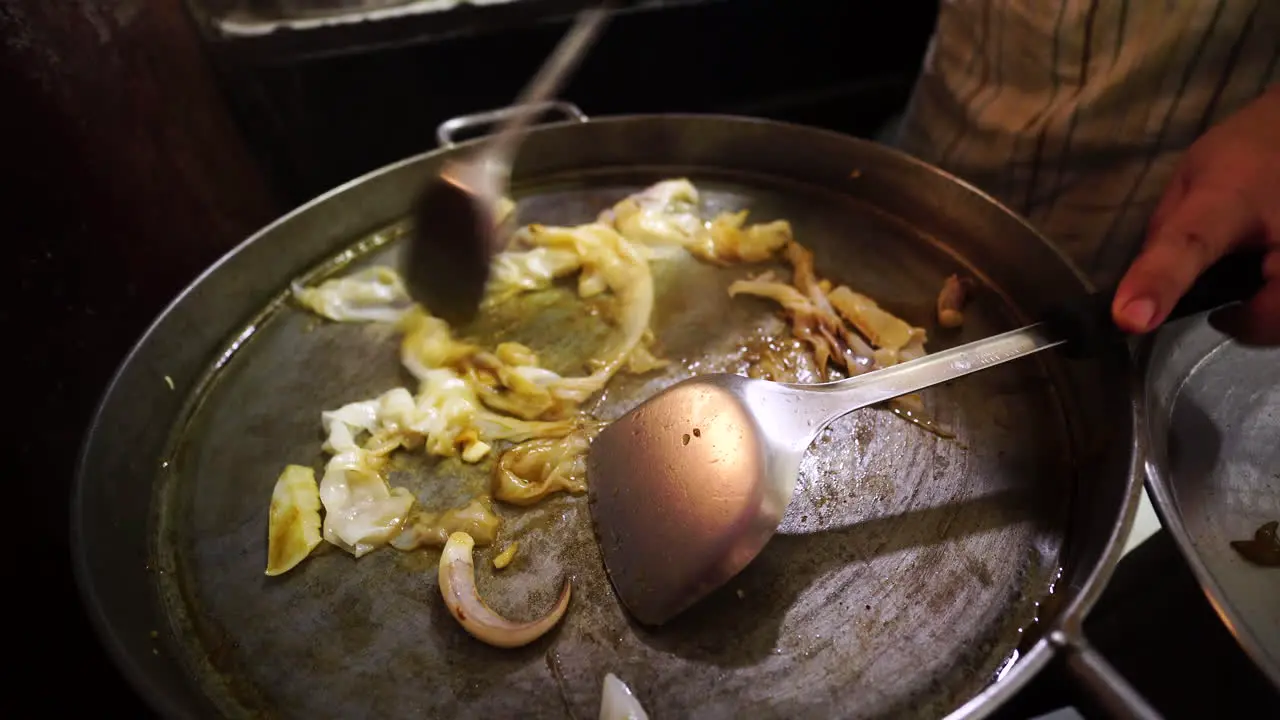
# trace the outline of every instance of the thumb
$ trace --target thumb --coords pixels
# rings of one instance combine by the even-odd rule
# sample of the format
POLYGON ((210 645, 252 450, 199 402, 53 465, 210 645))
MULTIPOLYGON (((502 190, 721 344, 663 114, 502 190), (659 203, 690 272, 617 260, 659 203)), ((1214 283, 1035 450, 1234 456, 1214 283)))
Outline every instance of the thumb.
POLYGON ((1262 230, 1262 220, 1254 208, 1236 193, 1198 191, 1192 188, 1151 231, 1144 247, 1118 285, 1112 308, 1113 319, 1121 329, 1133 333, 1145 333, 1160 325, 1201 274, 1221 258, 1262 230))

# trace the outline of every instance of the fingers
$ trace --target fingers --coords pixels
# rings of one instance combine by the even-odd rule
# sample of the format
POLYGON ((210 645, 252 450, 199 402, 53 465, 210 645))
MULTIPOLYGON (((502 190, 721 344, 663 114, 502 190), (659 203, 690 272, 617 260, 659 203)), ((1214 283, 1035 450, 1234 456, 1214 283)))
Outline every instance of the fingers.
MULTIPOLYGON (((1262 221, 1255 209, 1237 195, 1229 193, 1198 191, 1193 188, 1183 194, 1181 201, 1165 209, 1160 222, 1153 227, 1145 246, 1119 283, 1112 307, 1113 319, 1121 329, 1131 333, 1147 333, 1160 324, 1201 273, 1230 251, 1257 235, 1262 228, 1262 221)), ((1179 188, 1171 188, 1171 192, 1184 192, 1179 188)))
POLYGON ((1231 335, 1244 344, 1268 346, 1280 345, 1280 250, 1270 252, 1263 265, 1263 275, 1267 283, 1260 292, 1244 305, 1223 310, 1210 316, 1210 323, 1221 331, 1231 335))

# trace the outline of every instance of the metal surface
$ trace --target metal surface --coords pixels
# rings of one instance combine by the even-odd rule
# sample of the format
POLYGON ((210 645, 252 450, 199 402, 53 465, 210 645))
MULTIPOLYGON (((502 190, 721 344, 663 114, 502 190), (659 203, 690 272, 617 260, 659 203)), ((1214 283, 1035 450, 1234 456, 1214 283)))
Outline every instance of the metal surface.
MULTIPOLYGON (((529 511, 503 509, 507 536, 521 538, 521 558, 501 576, 481 572, 477 583, 494 609, 517 619, 545 604, 566 571, 576 579, 574 599, 562 627, 524 650, 501 651, 476 643, 446 614, 433 579, 436 553, 382 550, 356 561, 340 552, 320 553, 283 578, 265 578, 267 500, 284 463, 320 463, 319 412, 403 383, 395 338, 380 328, 321 323, 283 303, 289 282, 338 269, 326 259, 405 216, 416 191, 455 150, 410 159, 353 182, 279 220, 220 261, 178 298, 136 346, 106 394, 83 450, 72 515, 77 571, 91 615, 125 674, 164 715, 591 717, 607 670, 626 680, 654 717, 757 717, 982 716, 1022 686, 1052 655, 1047 629, 1072 633, 1112 570, 1135 507, 1142 453, 1136 430, 1142 418, 1122 351, 1086 363, 1039 357, 926 391, 927 406, 958 435, 946 441, 885 412, 864 410, 832 423, 802 462, 798 490, 773 541, 733 583, 663 629, 649 632, 630 623, 610 591, 583 498, 555 498, 529 511)), ((1087 286, 1060 254, 1016 217, 951 177, 880 146, 813 129, 744 119, 668 116, 619 118, 538 128, 526 138, 513 180, 521 221, 575 223, 655 179, 686 175, 703 187, 709 211, 748 206, 756 220, 787 217, 825 275, 858 288, 913 323, 929 326, 934 292, 951 271, 970 271, 983 283, 959 333, 933 332, 931 351, 1015 327, 1087 286)), ((657 269, 654 327, 661 353, 675 361, 663 374, 616 379, 593 410, 612 420, 649 395, 697 372, 738 369, 744 349, 786 332, 769 303, 727 298, 726 285, 748 269, 717 269, 691 261, 657 269)), ((487 316, 467 334, 527 341, 554 367, 570 367, 610 331, 563 290, 529 298, 542 312, 487 316)), ((483 470, 423 462, 396 476, 430 509, 451 506, 489 484, 483 470)), ((395 262, 399 244, 372 242, 359 247, 357 264, 395 262)))
POLYGON ((1280 569, 1251 565, 1229 546, 1231 541, 1251 538, 1261 524, 1280 519, 1280 350, 1242 346, 1216 331, 1200 317, 1165 327, 1146 348, 1151 452, 1147 470, 1149 492, 1164 527, 1174 537, 1216 611, 1243 648, 1275 686, 1280 689, 1280 569))
MULTIPOLYGON (((508 111, 487 113, 499 122, 496 132, 466 157, 446 162, 438 178, 428 183, 414 205, 410 245, 404 269, 405 281, 413 297, 435 314, 455 326, 473 320, 483 298, 492 256, 501 251, 508 235, 498 229, 499 206, 509 194, 511 166, 526 130, 543 111, 578 65, 609 18, 608 2, 582 12, 508 111)), ((448 137, 452 132, 442 124, 437 135, 448 137)))
POLYGON ((701 375, 681 382, 646 400, 606 428, 592 444, 587 461, 591 515, 608 575, 620 601, 637 620, 648 625, 661 625, 736 576, 772 538, 794 493, 801 464, 812 443, 832 422, 855 411, 1048 349, 1066 341, 1046 335, 1044 326, 1038 324, 961 345, 885 369, 834 382, 813 384, 771 382, 732 374, 701 375))
MULTIPOLYGON (((235 63, 273 65, 356 55, 373 50, 402 49, 426 44, 481 36, 493 32, 557 23, 570 23, 577 12, 597 4, 598 0, 418 0, 370 10, 353 10, 335 13, 296 15, 267 6, 228 0, 187 0, 187 4, 201 21, 213 53, 235 63)), ((623 16, 724 4, 731 0, 627 0, 613 14, 623 16)), ((353 3, 360 0, 328 0, 353 3)))

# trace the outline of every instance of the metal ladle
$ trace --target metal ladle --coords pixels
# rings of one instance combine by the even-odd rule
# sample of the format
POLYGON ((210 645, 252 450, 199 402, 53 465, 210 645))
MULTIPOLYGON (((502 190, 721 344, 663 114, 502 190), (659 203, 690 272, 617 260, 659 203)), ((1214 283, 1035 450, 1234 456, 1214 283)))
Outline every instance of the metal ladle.
POLYGON ((447 162, 440 174, 425 187, 413 206, 414 224, 404 262, 404 274, 410 294, 435 315, 456 326, 472 320, 479 307, 488 277, 491 258, 503 249, 503 237, 498 228, 499 205, 508 190, 512 164, 526 128, 558 92, 610 17, 612 3, 605 3, 581 12, 568 32, 518 98, 514 110, 474 155, 465 159, 447 162))

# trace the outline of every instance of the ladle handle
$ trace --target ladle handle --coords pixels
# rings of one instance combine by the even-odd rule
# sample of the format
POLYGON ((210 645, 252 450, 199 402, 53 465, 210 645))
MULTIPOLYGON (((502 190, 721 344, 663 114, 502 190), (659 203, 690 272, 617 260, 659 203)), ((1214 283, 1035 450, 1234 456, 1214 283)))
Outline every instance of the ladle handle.
MULTIPOLYGON (((1262 269, 1265 254, 1260 251, 1243 251, 1227 256, 1205 271, 1169 314, 1165 323, 1250 300, 1265 284, 1262 269)), ((1045 321, 1056 335, 1068 340, 1062 351, 1072 357, 1092 357, 1108 346, 1125 342, 1128 336, 1116 326, 1112 318, 1111 307, 1115 292, 1113 287, 1089 295, 1076 303, 1058 306, 1045 313, 1045 321)))
POLYGON ((512 155, 520 134, 532 121, 537 114, 536 108, 557 95, 562 86, 578 65, 611 15, 614 3, 607 1, 580 12, 569 31, 562 39, 534 77, 522 91, 514 103, 514 108, 518 111, 507 118, 499 127, 491 142, 489 153, 509 165, 512 155))

